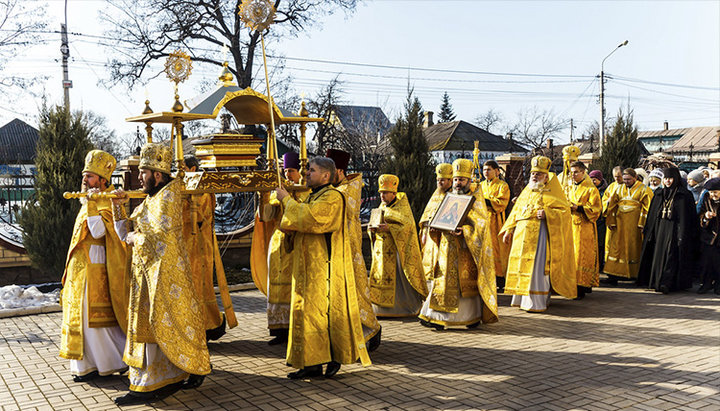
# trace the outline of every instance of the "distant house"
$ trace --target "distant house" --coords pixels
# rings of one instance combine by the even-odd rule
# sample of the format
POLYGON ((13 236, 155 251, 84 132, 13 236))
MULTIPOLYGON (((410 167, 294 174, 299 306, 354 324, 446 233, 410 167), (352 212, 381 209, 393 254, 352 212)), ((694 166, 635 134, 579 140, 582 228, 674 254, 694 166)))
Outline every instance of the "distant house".
POLYGON ((38 130, 23 121, 19 119, 14 119, 0 128, 0 175, 19 173, 22 168, 22 173, 27 174, 32 174, 34 169, 34 160, 36 153, 36 147, 39 137, 38 130))
POLYGON ((648 149, 652 154, 663 152, 668 153, 673 155, 674 162, 679 163, 689 163, 688 168, 696 165, 707 164, 710 154, 716 152, 720 151, 720 126, 699 127, 695 127, 675 129, 670 129, 668 123, 664 121, 664 126, 662 130, 650 131, 642 131, 638 133, 638 138, 648 149))
POLYGON ((432 112, 426 112, 425 127, 423 132, 432 156, 439 163, 450 163, 458 158, 465 158, 472 159, 475 141, 479 142, 478 147, 480 151, 479 161, 483 162, 507 153, 525 154, 528 150, 513 141, 491 133, 465 121, 457 121, 433 124, 432 119, 432 112))
POLYGON ((329 121, 341 130, 351 135, 366 136, 371 135, 377 137, 378 141, 389 132, 392 126, 392 124, 380 107, 344 105, 336 105, 330 116, 329 121))

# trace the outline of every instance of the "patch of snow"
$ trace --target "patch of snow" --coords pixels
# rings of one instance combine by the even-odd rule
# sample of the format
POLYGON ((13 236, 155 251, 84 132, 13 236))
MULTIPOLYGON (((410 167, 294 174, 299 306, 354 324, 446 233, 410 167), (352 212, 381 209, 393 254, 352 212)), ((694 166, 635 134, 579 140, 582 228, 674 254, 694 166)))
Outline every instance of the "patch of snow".
POLYGON ((46 293, 42 293, 36 286, 31 286, 26 288, 16 285, 0 286, 0 310, 7 309, 13 309, 31 307, 38 307, 54 305, 58 303, 60 291, 59 289, 46 293))

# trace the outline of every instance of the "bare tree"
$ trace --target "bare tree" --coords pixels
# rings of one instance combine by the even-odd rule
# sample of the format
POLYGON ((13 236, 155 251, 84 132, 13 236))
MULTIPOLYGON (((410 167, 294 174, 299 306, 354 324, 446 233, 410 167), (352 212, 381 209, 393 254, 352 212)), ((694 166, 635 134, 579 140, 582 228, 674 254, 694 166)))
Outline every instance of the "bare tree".
MULTIPOLYGON (((34 4, 30 5, 22 0, 0 0, 0 71, 4 69, 5 64, 9 59, 14 58, 24 49, 36 43, 39 39, 38 31, 45 29, 46 25, 45 18, 45 10, 38 7, 34 4)), ((25 88, 32 79, 16 76, 3 75, 0 79, 0 92, 5 93, 10 87, 17 86, 25 88)))
MULTIPOLYGON (((219 50, 226 43, 230 49, 229 68, 241 88, 252 86, 256 53, 260 42, 260 33, 246 28, 239 17, 238 10, 241 0, 230 1, 224 0, 107 0, 110 4, 109 11, 101 13, 101 17, 109 27, 107 34, 112 40, 110 46, 114 50, 110 61, 111 79, 114 83, 125 82, 131 87, 140 80, 151 62, 164 58, 177 48, 188 49, 193 60, 219 66, 223 63, 219 50)), ((348 13, 353 12, 358 0, 274 0, 276 11, 275 22, 266 35, 266 39, 276 36, 295 36, 317 23, 320 18, 339 10, 348 13)))
POLYGON ((341 132, 333 112, 336 106, 342 103, 342 84, 336 76, 334 79, 311 99, 309 100, 307 108, 311 116, 324 118, 325 121, 316 125, 314 137, 314 150, 319 153, 324 153, 327 148, 336 147, 336 143, 340 138, 341 132))
POLYGON ((503 119, 502 115, 493 109, 488 109, 485 113, 478 115, 475 119, 475 123, 481 128, 489 132, 493 132, 491 130, 494 126, 498 126, 502 123, 503 119))
POLYGON ((521 144, 533 149, 541 147, 545 145, 548 139, 553 138, 568 126, 568 122, 558 116, 551 110, 540 110, 536 107, 522 109, 517 115, 517 121, 512 125, 508 131, 513 133, 514 139, 521 144))

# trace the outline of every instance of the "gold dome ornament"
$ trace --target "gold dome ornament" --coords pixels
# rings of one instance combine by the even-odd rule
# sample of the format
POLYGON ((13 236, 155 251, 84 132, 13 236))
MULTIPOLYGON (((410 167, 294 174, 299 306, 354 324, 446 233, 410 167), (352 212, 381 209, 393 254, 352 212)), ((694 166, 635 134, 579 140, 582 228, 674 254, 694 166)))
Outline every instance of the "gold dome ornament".
POLYGON ((238 6, 240 19, 246 24, 246 26, 256 31, 262 31, 266 29, 274 22, 275 8, 270 0, 245 0, 238 6))

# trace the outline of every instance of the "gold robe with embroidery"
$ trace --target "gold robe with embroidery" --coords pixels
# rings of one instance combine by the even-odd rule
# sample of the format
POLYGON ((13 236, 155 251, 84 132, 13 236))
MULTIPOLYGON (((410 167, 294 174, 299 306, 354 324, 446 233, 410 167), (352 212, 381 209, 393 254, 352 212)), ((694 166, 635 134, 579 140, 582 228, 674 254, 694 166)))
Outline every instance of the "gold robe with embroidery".
MULTIPOLYGON (((389 232, 376 232, 374 241, 371 246, 373 260, 370 273, 370 290, 372 303, 382 307, 394 307, 395 303, 396 274, 398 254, 402 273, 408 282, 417 293, 426 298, 428 291, 422 267, 422 260, 412 211, 405 193, 399 191, 393 204, 389 206, 381 204, 379 208, 383 211, 383 218, 388 227, 389 232)), ((373 233, 369 237, 373 239, 373 233)))
POLYGON ((342 194, 331 186, 327 185, 310 194, 304 202, 300 203, 288 196, 283 199, 282 203, 285 210, 280 225, 281 229, 292 232, 292 289, 289 337, 286 360, 287 364, 300 369, 329 362, 333 360, 343 364, 350 364, 360 359, 363 365, 371 364, 363 336, 362 324, 360 318, 350 242, 346 235, 345 200, 342 194))
MULTIPOLYGON (((119 326, 125 332, 127 325, 127 312, 129 288, 129 277, 126 272, 126 249, 115 231, 112 213, 112 203, 108 198, 95 201, 87 201, 81 208, 76 218, 63 276, 61 301, 63 312, 61 334, 61 344, 59 356, 67 359, 82 360, 84 351, 83 322, 83 296, 87 283, 88 326, 92 328, 119 326), (99 239, 93 238, 87 224, 87 217, 99 214, 105 227, 105 236, 99 239), (89 257, 90 245, 105 246, 106 264, 92 264, 89 257)), ((105 192, 115 190, 111 185, 105 192)))
POLYGON ((608 248, 604 268, 604 273, 626 278, 637 278, 642 249, 643 231, 653 194, 651 190, 639 181, 636 181, 632 188, 628 188, 625 184, 619 185, 613 193, 608 203, 606 214, 606 224, 608 228, 608 248))
MULTIPOLYGON (((610 183, 603 194, 601 199, 603 208, 603 216, 607 218, 607 212, 609 203, 612 196, 619 185, 616 181, 612 181, 614 182, 610 183)), ((606 232, 605 241, 604 248, 605 246, 604 256, 608 256, 609 249, 610 239, 613 234, 606 224, 606 232)))
POLYGON ((419 232, 420 244, 422 255, 422 261, 423 271, 426 281, 433 281, 434 267, 437 262, 438 252, 437 242, 430 240, 429 231, 429 225, 447 193, 437 187, 424 210, 419 222, 419 232))
POLYGON ((510 188, 506 182, 496 177, 492 181, 484 180, 480 183, 485 200, 489 201, 491 205, 489 209, 490 217, 489 219, 492 245, 494 253, 495 272, 498 277, 504 277, 507 269, 507 264, 509 253, 509 247, 499 237, 499 233, 505 221, 505 211, 508 205, 510 198, 510 188))
POLYGON ((558 179, 550 172, 548 182, 543 189, 531 189, 528 185, 523 189, 501 231, 501 235, 510 230, 514 229, 506 278, 505 293, 516 295, 529 295, 530 286, 537 248, 541 222, 537 217, 537 212, 542 208, 545 212, 548 235, 547 254, 544 273, 550 276, 551 287, 559 294, 569 298, 577 298, 577 286, 570 206, 558 179))
POLYGON ((181 197, 182 182, 175 178, 153 196, 147 197, 134 211, 131 217, 136 235, 132 253, 132 272, 127 341, 123 360, 132 367, 141 368, 147 366, 144 343, 156 343, 172 364, 190 374, 205 375, 210 373, 210 362, 206 339, 203 307, 196 297, 187 252, 184 247, 182 213, 183 201, 181 197))
MULTIPOLYGON (((283 213, 282 204, 278 201, 274 192, 270 194, 269 203, 273 208, 271 219, 263 221, 257 212, 256 216, 251 249, 251 261, 252 277, 255 284, 267 297, 269 304, 290 304, 292 289, 292 257, 288 251, 292 238, 278 229, 283 213), (267 233, 272 233, 266 241, 267 233)), ((283 314, 270 318, 275 314, 268 310, 268 329, 288 328, 287 320, 283 314)), ((301 202, 308 197, 310 190, 290 192, 290 194, 296 201, 301 202)))
POLYGON ((186 246, 190 261, 192 276, 197 298, 201 303, 205 312, 205 330, 218 328, 222 322, 222 317, 219 310, 213 284, 214 252, 214 220, 215 198, 213 194, 206 193, 204 194, 188 196, 183 212, 183 237, 186 241, 186 246), (196 218, 197 227, 196 234, 192 234, 192 225, 191 210, 189 204, 191 197, 197 205, 196 218))
POLYGON ((463 233, 461 237, 447 232, 431 233, 427 241, 435 242, 437 249, 437 259, 431 268, 433 285, 430 294, 430 308, 437 311, 457 313, 459 305, 459 297, 466 298, 481 295, 482 301, 482 323, 492 323, 498 321, 494 257, 489 226, 489 214, 485 204, 481 185, 471 184, 470 195, 474 196, 474 201, 461 227, 463 233))
POLYGON ((372 308, 367 268, 362 253, 362 231, 360 219, 361 200, 363 183, 361 173, 348 174, 345 179, 336 186, 337 190, 341 192, 346 200, 345 210, 349 240, 352 251, 352 261, 356 290, 358 294, 357 298, 361 320, 364 327, 364 337, 366 342, 378 333, 381 327, 372 308))
POLYGON ((597 229, 596 222, 602 213, 602 202, 598 191, 589 177, 585 177, 580 183, 574 183, 570 189, 568 199, 571 203, 582 207, 582 211, 571 211, 572 228, 576 268, 577 285, 585 287, 594 287, 599 285, 599 267, 597 241, 597 229))

